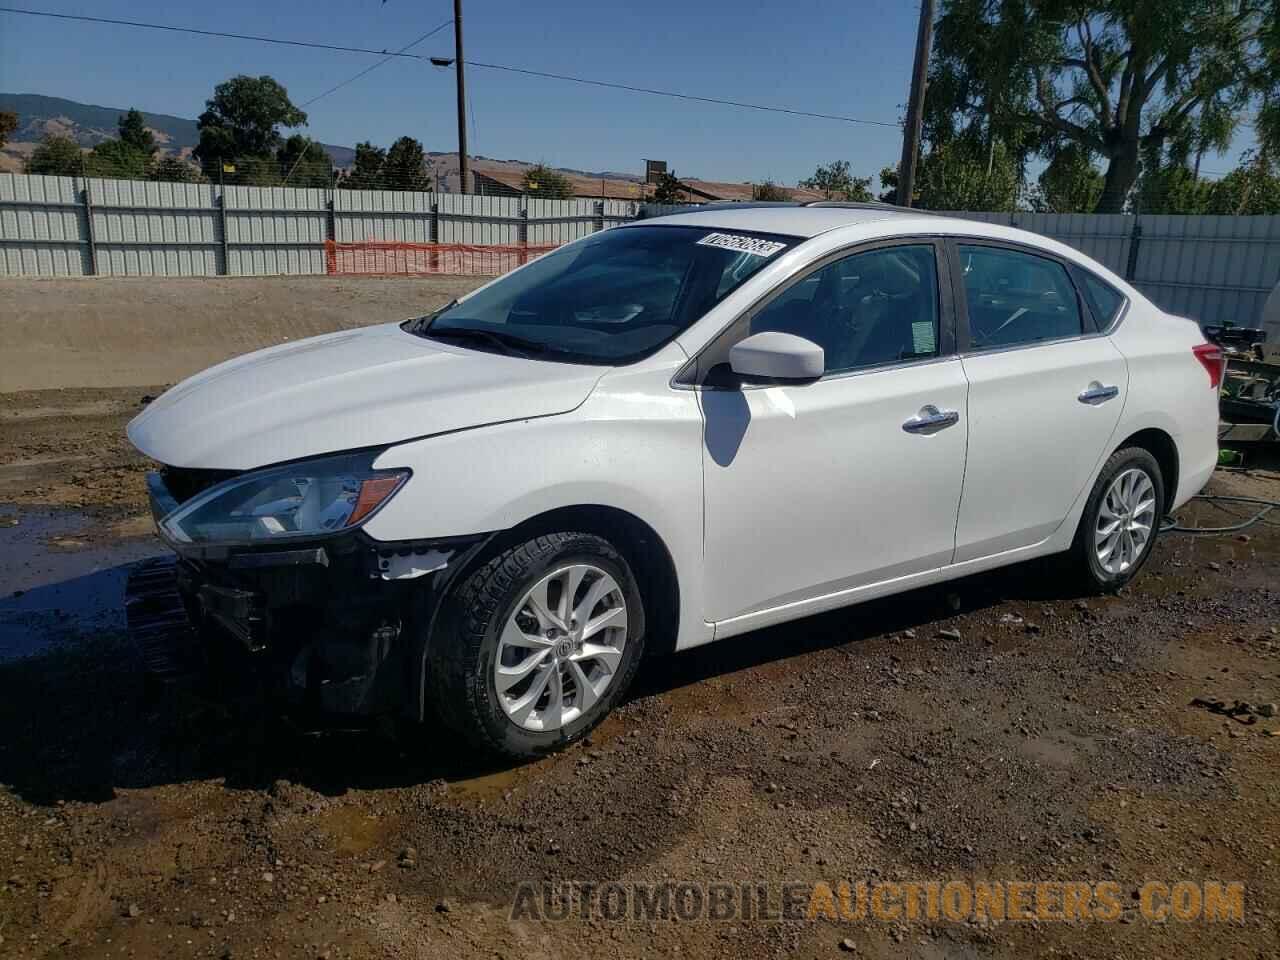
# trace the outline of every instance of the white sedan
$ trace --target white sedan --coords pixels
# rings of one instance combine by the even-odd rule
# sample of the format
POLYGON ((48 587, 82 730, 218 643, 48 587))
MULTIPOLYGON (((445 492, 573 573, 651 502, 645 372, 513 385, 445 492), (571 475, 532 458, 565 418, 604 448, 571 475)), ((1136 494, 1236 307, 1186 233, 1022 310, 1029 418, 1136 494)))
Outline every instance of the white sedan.
POLYGON ((442 725, 479 746, 519 757, 544 753, 584 736, 624 695, 645 650, 682 650, 845 605, 1055 553, 1085 590, 1114 590, 1132 579, 1149 556, 1163 517, 1198 492, 1214 468, 1221 355, 1191 320, 1165 314, 1125 281, 1071 247, 1019 230, 883 207, 816 204, 722 207, 633 223, 578 240, 422 318, 282 345, 213 367, 166 392, 128 426, 132 443, 164 466, 149 479, 159 532, 180 558, 172 570, 205 652, 230 646, 291 704, 350 714, 392 713, 442 725))

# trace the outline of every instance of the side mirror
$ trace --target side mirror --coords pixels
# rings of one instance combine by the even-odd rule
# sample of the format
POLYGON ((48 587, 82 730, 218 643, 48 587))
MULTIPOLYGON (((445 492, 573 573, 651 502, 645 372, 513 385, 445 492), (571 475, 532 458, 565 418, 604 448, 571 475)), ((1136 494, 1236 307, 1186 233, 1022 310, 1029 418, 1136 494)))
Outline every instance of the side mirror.
POLYGON ((743 378, 755 380, 809 381, 821 378, 825 368, 824 348, 804 338, 783 332, 763 332, 749 336, 730 349, 730 365, 733 372, 743 378))

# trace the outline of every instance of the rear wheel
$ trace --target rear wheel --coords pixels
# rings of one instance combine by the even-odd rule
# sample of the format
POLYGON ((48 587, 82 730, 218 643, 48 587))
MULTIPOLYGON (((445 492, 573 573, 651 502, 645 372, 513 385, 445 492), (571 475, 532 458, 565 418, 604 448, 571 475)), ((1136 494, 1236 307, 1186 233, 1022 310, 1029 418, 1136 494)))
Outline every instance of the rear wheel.
POLYGON ((1134 578, 1149 557, 1158 533, 1165 499, 1162 474, 1155 458, 1144 448, 1130 447, 1119 450, 1108 459, 1095 484, 1083 512, 1072 549, 1071 561, 1085 588, 1094 591, 1116 591, 1134 578))
POLYGON ((639 663, 644 643, 644 611, 635 578, 624 557, 607 541, 589 534, 565 532, 541 536, 497 554, 467 577, 446 600, 440 629, 431 642, 430 669, 438 713, 447 725, 478 746, 516 757, 529 757, 555 750, 581 737, 601 721, 625 693, 639 663))

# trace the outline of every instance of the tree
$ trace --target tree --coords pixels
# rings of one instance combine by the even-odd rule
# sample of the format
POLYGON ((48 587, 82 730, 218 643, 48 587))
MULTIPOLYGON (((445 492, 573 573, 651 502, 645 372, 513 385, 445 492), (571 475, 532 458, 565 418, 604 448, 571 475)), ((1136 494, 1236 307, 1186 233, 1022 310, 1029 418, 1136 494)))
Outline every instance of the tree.
POLYGON ((856 201, 860 202, 871 201, 873 197, 869 189, 871 178, 859 178, 852 176, 849 161, 836 161, 826 166, 818 166, 812 176, 799 182, 799 186, 821 192, 826 200, 856 201))
POLYGON ((11 136, 17 129, 19 120, 18 115, 12 111, 0 111, 0 148, 4 147, 11 136))
MULTIPOLYGON (((963 136, 953 141, 935 146, 922 158, 918 168, 913 205, 926 209, 960 211, 1005 211, 1014 209, 1020 184, 1016 163, 1010 151, 1001 144, 986 145, 968 136, 963 136)), ((892 167, 885 167, 880 174, 881 183, 886 189, 879 199, 889 203, 897 203, 898 171, 892 167)))
POLYGON ((1233 132, 1244 114, 1257 107, 1259 140, 1275 149, 1280 139, 1280 0, 944 0, 944 12, 938 23, 925 129, 931 144, 945 143, 961 131, 981 131, 989 142, 1002 141, 1020 168, 1032 153, 1051 158, 1067 142, 1105 158, 1104 187, 1095 206, 1096 212, 1121 212, 1138 177, 1144 149, 1162 153, 1168 144, 1219 143, 1233 132))
POLYGON ((1090 212, 1095 208, 1103 190, 1104 178, 1094 166, 1088 151, 1076 145, 1069 145, 1057 153, 1038 179, 1038 189, 1031 197, 1032 206, 1039 212, 1064 213, 1090 212))
POLYGON ((198 169, 186 161, 174 156, 162 156, 155 159, 149 169, 147 175, 148 179, 155 181, 172 182, 204 182, 204 178, 198 169))
POLYGON ((1185 215, 1209 213, 1213 184, 1197 176, 1193 170, 1180 164, 1157 164, 1153 162, 1148 169, 1143 170, 1132 198, 1132 208, 1135 213, 1150 214, 1180 214, 1185 215))
POLYGON ((1253 215, 1280 214, 1280 172, 1274 163, 1268 163, 1261 151, 1250 151, 1243 156, 1241 166, 1213 184, 1210 191, 1207 213, 1234 215, 1253 215))
POLYGON ((394 142, 387 152, 381 172, 384 189, 428 192, 432 187, 432 179, 427 169, 425 152, 421 143, 412 137, 402 136, 394 142))
POLYGON ((197 123, 201 139, 193 154, 204 164, 213 164, 224 158, 237 164, 237 178, 242 182, 260 183, 264 177, 270 183, 275 155, 282 142, 280 127, 290 128, 307 125, 307 115, 290 101, 286 89, 269 76, 251 77, 240 75, 217 85, 197 123))
POLYGON ((153 133, 146 128, 143 116, 136 108, 131 108, 127 113, 118 118, 118 135, 120 141, 150 158, 155 153, 157 148, 153 133))
POLYGON ((98 177, 128 179, 145 179, 150 156, 121 139, 104 141, 93 148, 84 159, 85 170, 89 175, 98 177))
POLYGON ((757 201, 772 202, 783 202, 791 200, 791 192, 769 179, 758 185, 753 185, 752 192, 752 199, 757 201))
POLYGON ((387 151, 366 141, 356 144, 353 166, 340 182, 340 186, 351 189, 362 189, 366 190, 381 189, 383 185, 382 172, 387 156, 387 151))
POLYGON ((687 193, 679 180, 670 172, 664 171, 658 176, 652 201, 661 204, 675 204, 683 202, 687 197, 687 193))
POLYGON ((328 187, 334 183, 333 160, 323 146, 310 138, 300 134, 294 134, 277 150, 276 159, 281 174, 281 183, 296 187, 328 187))
POLYGON ((37 174, 71 176, 81 175, 84 171, 84 162, 82 150, 76 142, 68 137, 56 135, 47 135, 27 160, 24 169, 27 174, 37 174))
POLYGON ((540 163, 526 170, 523 179, 524 192, 541 197, 551 199, 566 199, 572 196, 572 187, 568 178, 544 164, 540 163))

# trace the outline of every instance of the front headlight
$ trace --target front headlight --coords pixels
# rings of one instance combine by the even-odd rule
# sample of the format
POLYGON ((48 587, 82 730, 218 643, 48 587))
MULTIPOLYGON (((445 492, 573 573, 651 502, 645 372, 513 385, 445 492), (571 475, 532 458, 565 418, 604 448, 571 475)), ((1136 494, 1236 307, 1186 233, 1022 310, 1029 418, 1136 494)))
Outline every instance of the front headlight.
POLYGON ((368 519, 401 488, 410 475, 408 470, 373 470, 372 463, 380 451, 321 458, 244 474, 210 488, 160 521, 161 530, 176 542, 200 544, 251 544, 332 534, 357 527, 368 519))

